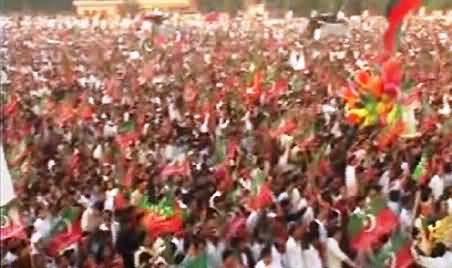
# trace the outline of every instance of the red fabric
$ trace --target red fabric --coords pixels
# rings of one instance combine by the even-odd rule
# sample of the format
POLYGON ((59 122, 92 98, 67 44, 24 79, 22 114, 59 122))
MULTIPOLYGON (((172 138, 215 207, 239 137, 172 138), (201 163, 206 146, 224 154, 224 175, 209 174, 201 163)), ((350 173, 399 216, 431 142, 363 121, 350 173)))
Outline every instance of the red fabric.
POLYGON ((21 222, 12 222, 11 220, 10 224, 1 227, 0 230, 0 241, 1 241, 12 238, 21 239, 26 239, 27 237, 26 236, 25 229, 21 222))
POLYGON ((256 197, 251 198, 249 206, 253 209, 260 209, 272 204, 273 202, 273 195, 272 191, 270 187, 267 183, 265 183, 260 186, 259 192, 256 197))
POLYGON ((47 245, 49 255, 52 256, 57 256, 60 252, 61 251, 67 248, 73 244, 78 242, 81 240, 82 236, 82 230, 80 220, 79 220, 73 224, 72 225, 66 232, 63 232, 55 236, 51 239, 47 245))
POLYGON ((4 108, 4 114, 9 115, 14 114, 16 112, 18 105, 18 99, 16 95, 13 95, 10 100, 6 105, 4 108))
POLYGON ((136 142, 139 138, 139 134, 136 132, 133 132, 129 133, 124 133, 126 134, 119 135, 116 137, 116 141, 118 144, 121 150, 124 151, 132 144, 136 142))
POLYGON ((188 175, 189 171, 190 173, 190 168, 188 160, 183 162, 179 164, 167 165, 162 169, 161 175, 162 177, 166 177, 180 175, 185 176, 183 175, 188 175))
POLYGON ((398 226, 399 222, 397 216, 388 208, 383 208, 375 217, 375 227, 371 230, 367 229, 370 227, 367 227, 351 239, 351 244, 352 248, 356 250, 361 252, 372 248, 380 243, 379 239, 383 236, 387 235, 394 231, 398 226))
POLYGON ((390 267, 399 268, 409 268, 414 263, 414 259, 411 253, 411 243, 408 243, 398 250, 395 255, 395 265, 390 267))
POLYGON ((72 103, 69 101, 63 101, 59 106, 59 113, 55 116, 57 116, 57 121, 60 126, 65 124, 70 121, 74 118, 74 111, 72 103))
POLYGON ((153 38, 153 41, 154 45, 158 46, 159 47, 163 47, 168 41, 166 37, 162 35, 158 35, 153 38))
POLYGON ((177 233, 181 231, 183 227, 183 223, 182 219, 178 213, 173 216, 169 218, 166 218, 150 213, 143 217, 141 222, 149 232, 149 235, 154 238, 167 234, 172 234, 177 233))
POLYGON ((265 99, 267 102, 271 102, 277 99, 287 91, 288 87, 288 81, 285 79, 278 79, 274 84, 271 90, 266 92, 265 99))
POLYGON ((236 140, 234 139, 230 139, 228 144, 227 151, 227 160, 233 160, 236 156, 238 152, 239 148, 239 146, 236 140))
POLYGON ((134 179, 135 172, 135 168, 136 169, 134 164, 131 164, 128 168, 126 173, 124 177, 123 184, 124 187, 128 188, 132 187, 134 179))
POLYGON ((208 13, 205 17, 205 21, 211 23, 211 22, 215 22, 219 20, 220 14, 219 12, 212 12, 208 13))
POLYGON ((229 240, 230 239, 234 237, 240 237, 245 231, 246 233, 246 218, 244 217, 236 217, 230 222, 225 235, 225 238, 229 240))
POLYGON ((387 20, 389 24, 387 29, 384 35, 384 45, 386 54, 389 54, 393 52, 395 48, 395 41, 397 34, 397 32, 402 23, 404 18, 411 10, 415 10, 422 4, 422 0, 399 0, 397 4, 389 11, 387 20))
POLYGON ((122 192, 119 192, 115 197, 114 203, 115 209, 116 210, 122 209, 128 206, 128 201, 127 200, 122 192))
POLYGON ((400 61, 395 59, 390 59, 383 63, 383 81, 385 89, 385 94, 388 89, 389 88, 396 87, 396 88, 400 87, 403 75, 402 67, 400 61))

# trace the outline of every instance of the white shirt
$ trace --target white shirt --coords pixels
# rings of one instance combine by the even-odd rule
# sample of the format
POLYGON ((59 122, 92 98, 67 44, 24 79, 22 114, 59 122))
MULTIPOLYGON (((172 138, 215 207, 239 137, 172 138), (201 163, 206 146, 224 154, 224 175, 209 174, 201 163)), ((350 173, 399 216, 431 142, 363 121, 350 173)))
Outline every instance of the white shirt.
POLYGON ((308 249, 303 251, 304 266, 307 268, 322 268, 322 261, 320 257, 320 255, 318 251, 314 246, 310 245, 308 249))
POLYGON ((440 199, 444 192, 444 182, 442 178, 440 176, 436 175, 430 180, 429 187, 431 188, 434 200, 436 201, 440 199))
POLYGON ((412 223, 412 212, 404 208, 401 211, 399 218, 400 220, 402 232, 403 230, 406 234, 411 227, 412 223))
POLYGON ((304 268, 304 262, 302 254, 301 244, 292 237, 289 237, 289 238, 286 243, 286 253, 285 251, 286 268, 304 268))
POLYGON ((348 165, 347 165, 345 173, 345 181, 347 192, 348 197, 353 197, 357 195, 358 193, 358 186, 356 176, 356 171, 354 166, 348 165))
POLYGON ((278 250, 273 246, 272 249, 272 260, 271 267, 274 268, 283 268, 283 258, 282 254, 280 254, 278 250))
POLYGON ((330 268, 342 268, 342 262, 343 262, 348 259, 348 257, 342 250, 339 246, 338 242, 333 238, 328 238, 326 244, 327 249, 326 250, 326 255, 327 267, 330 268))
POLYGON ((104 203, 104 210, 111 211, 115 210, 114 209, 114 206, 115 196, 118 194, 119 190, 118 188, 114 188, 114 189, 106 191, 106 199, 104 203))

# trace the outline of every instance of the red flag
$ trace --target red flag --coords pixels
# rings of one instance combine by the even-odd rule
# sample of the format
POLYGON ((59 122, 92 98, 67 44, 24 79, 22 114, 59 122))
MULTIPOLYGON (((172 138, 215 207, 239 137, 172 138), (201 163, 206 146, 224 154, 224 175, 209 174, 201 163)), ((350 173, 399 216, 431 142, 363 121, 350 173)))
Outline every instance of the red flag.
POLYGON ((384 35, 384 45, 386 54, 390 54, 394 51, 395 47, 395 40, 397 35, 397 31, 398 31, 402 23, 404 18, 410 11, 418 8, 422 4, 422 0, 395 0, 392 5, 388 8, 387 15, 388 22, 389 24, 387 29, 384 35))
POLYGON ((25 229, 23 225, 18 212, 15 208, 7 207, 2 207, 0 210, 0 241, 12 238, 21 239, 26 239, 25 229))
POLYGON ((139 133, 135 132, 131 132, 129 133, 125 133, 116 137, 116 141, 118 144, 121 150, 124 151, 131 145, 136 142, 139 138, 139 133))
POLYGON ((184 176, 189 174, 190 170, 190 166, 189 162, 185 160, 185 161, 182 162, 178 164, 174 164, 166 165, 163 169, 161 173, 161 176, 165 178, 171 176, 181 175, 184 176))

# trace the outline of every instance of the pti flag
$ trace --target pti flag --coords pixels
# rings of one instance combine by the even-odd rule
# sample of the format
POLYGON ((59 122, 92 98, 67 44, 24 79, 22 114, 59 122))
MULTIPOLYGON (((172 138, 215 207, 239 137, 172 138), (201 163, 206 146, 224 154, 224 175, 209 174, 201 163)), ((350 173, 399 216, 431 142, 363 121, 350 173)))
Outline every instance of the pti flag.
POLYGON ((11 201, 15 198, 15 194, 13 185, 10 173, 7 165, 3 148, 3 144, 0 144, 0 181, 1 185, 0 206, 0 240, 2 241, 11 238, 24 238, 25 236, 24 229, 20 219, 20 216, 17 210, 11 205, 11 201))

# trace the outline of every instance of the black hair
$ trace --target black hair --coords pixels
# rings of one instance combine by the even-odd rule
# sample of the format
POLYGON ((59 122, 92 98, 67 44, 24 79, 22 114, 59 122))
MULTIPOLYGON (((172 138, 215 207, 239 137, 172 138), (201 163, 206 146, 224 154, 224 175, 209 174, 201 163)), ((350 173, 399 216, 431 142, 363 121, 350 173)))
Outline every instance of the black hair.
POLYGON ((222 260, 224 261, 228 258, 232 256, 235 256, 235 254, 234 250, 230 249, 226 249, 223 253, 222 256, 222 260))
POLYGON ((268 244, 264 247, 263 248, 260 253, 260 259, 262 259, 266 257, 271 256, 272 253, 272 249, 271 244, 268 244))
POLYGON ((398 190, 391 190, 389 193, 389 200, 393 202, 396 202, 400 201, 401 195, 400 191, 398 190))
POLYGON ((93 208, 98 210, 101 211, 104 209, 104 203, 101 201, 97 201, 93 206, 93 208))
POLYGON ((446 246, 442 243, 438 243, 433 247, 431 257, 435 258, 440 257, 442 257, 446 252, 446 246))

